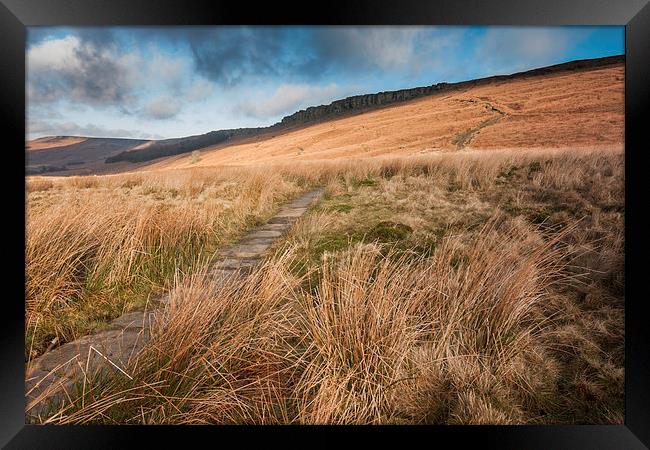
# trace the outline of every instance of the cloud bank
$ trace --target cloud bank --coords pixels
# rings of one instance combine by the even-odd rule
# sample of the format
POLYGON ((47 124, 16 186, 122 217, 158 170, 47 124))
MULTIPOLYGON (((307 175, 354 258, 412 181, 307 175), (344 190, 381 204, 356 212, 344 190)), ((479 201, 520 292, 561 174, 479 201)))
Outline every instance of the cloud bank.
POLYGON ((623 53, 623 29, 583 27, 426 27, 362 26, 270 27, 189 27, 33 28, 28 29, 27 68, 28 128, 32 137, 39 133, 63 134, 70 133, 122 133, 126 137, 152 135, 178 136, 203 133, 214 129, 264 125, 305 107, 327 103, 347 95, 397 89, 513 72, 574 59, 623 53))

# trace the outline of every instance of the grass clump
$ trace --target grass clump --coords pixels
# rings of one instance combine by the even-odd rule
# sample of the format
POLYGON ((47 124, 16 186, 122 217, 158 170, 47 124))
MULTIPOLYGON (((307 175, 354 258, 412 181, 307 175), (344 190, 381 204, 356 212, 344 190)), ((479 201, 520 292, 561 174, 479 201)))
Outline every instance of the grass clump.
POLYGON ((342 203, 337 203, 339 204, 335 204, 328 206, 328 210, 332 211, 341 212, 349 212, 352 210, 353 206, 348 204, 342 203))

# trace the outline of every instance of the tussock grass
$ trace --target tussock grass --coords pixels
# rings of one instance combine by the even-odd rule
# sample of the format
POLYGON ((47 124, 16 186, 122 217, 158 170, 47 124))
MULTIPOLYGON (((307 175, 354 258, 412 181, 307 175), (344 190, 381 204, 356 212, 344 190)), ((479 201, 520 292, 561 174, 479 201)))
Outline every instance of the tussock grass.
MULTIPOLYGON (((279 186, 287 185, 290 192, 318 184, 327 186, 327 195, 319 206, 299 220, 289 235, 275 247, 272 257, 246 280, 234 278, 216 284, 198 264, 188 275, 174 267, 165 276, 168 282, 177 273, 169 304, 142 352, 124 368, 132 379, 109 369, 97 373, 50 418, 47 423, 233 423, 368 424, 395 423, 470 424, 557 423, 621 423, 623 416, 623 366, 624 210, 623 157, 621 153, 600 151, 578 153, 534 151, 526 152, 473 152, 400 159, 382 159, 279 165, 265 171, 278 177, 278 184, 261 193, 268 181, 266 173, 250 174, 243 168, 129 175, 115 181, 99 176, 99 186, 129 184, 128 191, 174 189, 180 199, 204 194, 219 182, 221 199, 238 190, 228 179, 245 173, 258 204, 275 201, 279 186), (383 222, 408 231, 387 239, 369 232, 383 222), (336 246, 323 245, 322 238, 340 237, 336 246)), ((47 196, 64 189, 57 179, 53 188, 35 194, 47 196)), ((184 231, 175 240, 192 234, 184 231)))

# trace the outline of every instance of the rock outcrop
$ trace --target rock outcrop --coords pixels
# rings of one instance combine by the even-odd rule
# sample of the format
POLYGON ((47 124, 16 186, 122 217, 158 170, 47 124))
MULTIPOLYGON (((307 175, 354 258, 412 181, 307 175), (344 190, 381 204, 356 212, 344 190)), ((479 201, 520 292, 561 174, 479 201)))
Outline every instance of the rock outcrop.
POLYGON ((447 83, 440 83, 429 86, 408 89, 382 92, 374 94, 358 95, 335 101, 327 105, 310 107, 285 117, 281 120, 280 124, 284 125, 303 124, 314 122, 332 117, 361 112, 372 108, 384 106, 390 104, 409 100, 447 90, 454 85, 447 83))
POLYGON ((508 75, 500 75, 479 79, 453 83, 440 83, 422 87, 354 96, 332 102, 328 105, 310 107, 283 118, 279 124, 283 125, 306 124, 335 117, 348 115, 387 105, 455 89, 462 89, 490 83, 531 76, 547 75, 556 72, 578 70, 620 63, 624 63, 624 56, 609 57, 585 60, 579 60, 508 75))

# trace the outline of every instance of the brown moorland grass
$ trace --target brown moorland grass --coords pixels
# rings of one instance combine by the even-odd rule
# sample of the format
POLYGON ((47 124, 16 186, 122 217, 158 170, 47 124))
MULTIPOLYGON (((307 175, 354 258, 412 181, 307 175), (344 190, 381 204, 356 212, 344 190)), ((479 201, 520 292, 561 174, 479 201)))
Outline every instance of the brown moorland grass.
POLYGON ((167 285, 176 271, 191 271, 202 265, 218 245, 231 239, 270 215, 278 204, 301 191, 306 187, 276 175, 254 170, 244 171, 231 170, 217 172, 181 171, 97 177, 37 178, 27 180, 26 305, 26 359, 42 353, 50 345, 63 343, 95 329, 125 311, 143 305, 149 298, 167 285))
POLYGON ((288 237, 276 246, 274 256, 245 282, 234 279, 216 285, 199 269, 191 276, 179 277, 170 304, 142 352, 124 368, 131 378, 110 370, 89 375, 86 386, 45 420, 49 423, 409 423, 507 424, 512 423, 623 423, 623 374, 624 202, 623 155, 619 151, 467 152, 447 155, 278 165, 269 170, 287 183, 327 184, 327 198, 300 220, 288 237))

